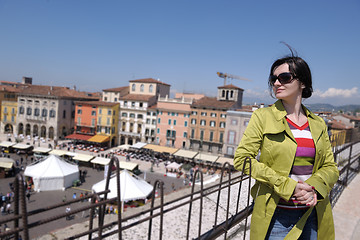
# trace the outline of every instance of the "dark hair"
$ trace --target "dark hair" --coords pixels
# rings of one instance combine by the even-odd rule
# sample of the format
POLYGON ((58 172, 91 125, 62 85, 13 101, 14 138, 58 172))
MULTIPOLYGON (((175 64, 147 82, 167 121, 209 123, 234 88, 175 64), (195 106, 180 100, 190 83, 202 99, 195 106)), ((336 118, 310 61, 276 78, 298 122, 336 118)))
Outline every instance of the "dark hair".
MULTIPOLYGON (((289 65, 289 70, 293 75, 296 78, 302 83, 305 87, 302 92, 302 98, 309 98, 312 94, 313 90, 312 85, 312 78, 310 69, 308 65, 302 58, 295 56, 291 48, 290 49, 290 50, 292 54, 290 55, 276 60, 271 67, 270 71, 270 75, 272 75, 275 69, 279 66, 285 63, 289 65)), ((271 94, 272 92, 272 85, 269 79, 268 83, 271 94)), ((289 47, 287 44, 286 45, 289 47)))

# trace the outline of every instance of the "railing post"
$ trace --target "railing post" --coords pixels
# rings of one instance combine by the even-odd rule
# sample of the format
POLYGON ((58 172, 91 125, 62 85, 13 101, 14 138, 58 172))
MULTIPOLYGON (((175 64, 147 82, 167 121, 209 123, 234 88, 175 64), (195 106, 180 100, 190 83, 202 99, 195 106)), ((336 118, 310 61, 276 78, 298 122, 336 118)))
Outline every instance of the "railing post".
POLYGON ((350 145, 350 149, 349 154, 347 167, 346 174, 345 186, 349 185, 348 184, 348 181, 350 169, 351 163, 352 147, 354 145, 350 145))

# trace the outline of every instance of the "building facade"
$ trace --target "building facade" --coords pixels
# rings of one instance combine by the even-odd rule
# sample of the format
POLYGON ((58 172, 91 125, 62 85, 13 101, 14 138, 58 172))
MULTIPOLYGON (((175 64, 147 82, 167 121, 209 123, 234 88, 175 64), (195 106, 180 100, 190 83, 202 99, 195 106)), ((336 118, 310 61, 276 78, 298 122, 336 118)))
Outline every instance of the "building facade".
POLYGON ((170 99, 166 97, 164 98, 159 98, 156 106, 158 114, 157 121, 156 139, 156 143, 162 146, 167 146, 171 147, 189 149, 188 133, 190 121, 190 115, 191 109, 190 107, 193 101, 192 99, 185 99, 184 97, 177 99, 170 99))
POLYGON ((36 85, 29 85, 19 93, 17 103, 18 109, 16 118, 16 122, 15 132, 18 134, 22 134, 28 136, 37 136, 50 139, 61 139, 73 131, 74 127, 75 107, 74 101, 79 100, 99 100, 88 96, 85 93, 76 91, 65 87, 44 86, 36 85))

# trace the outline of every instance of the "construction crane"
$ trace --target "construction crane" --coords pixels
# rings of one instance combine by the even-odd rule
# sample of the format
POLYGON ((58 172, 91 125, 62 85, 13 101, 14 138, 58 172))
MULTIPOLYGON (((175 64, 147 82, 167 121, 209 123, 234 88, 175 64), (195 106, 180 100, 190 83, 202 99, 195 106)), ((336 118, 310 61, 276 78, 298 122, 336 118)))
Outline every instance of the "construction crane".
POLYGON ((247 81, 251 81, 253 80, 249 80, 249 79, 234 75, 220 72, 217 72, 217 74, 220 78, 224 78, 224 85, 225 87, 227 78, 234 79, 242 80, 247 81))

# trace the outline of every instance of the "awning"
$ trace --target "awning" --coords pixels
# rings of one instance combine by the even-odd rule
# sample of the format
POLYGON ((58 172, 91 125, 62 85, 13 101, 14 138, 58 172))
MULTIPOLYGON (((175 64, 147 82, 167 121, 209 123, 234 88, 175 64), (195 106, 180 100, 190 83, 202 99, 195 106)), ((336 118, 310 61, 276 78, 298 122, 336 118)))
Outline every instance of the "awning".
POLYGON ((125 149, 126 150, 130 148, 131 146, 132 145, 125 144, 123 145, 117 146, 116 149, 125 149))
POLYGON ((60 156, 66 155, 68 152, 69 151, 55 149, 51 151, 50 150, 49 154, 60 156))
POLYGON ((221 164, 222 165, 226 162, 227 162, 231 165, 233 165, 233 160, 232 158, 220 157, 219 157, 216 162, 217 163, 221 164))
POLYGON ((142 148, 148 144, 146 143, 139 142, 135 143, 135 144, 131 146, 131 148, 135 148, 138 149, 142 148))
POLYGON ((0 147, 10 147, 16 144, 17 143, 6 141, 4 141, 0 143, 0 147))
POLYGON ((133 171, 138 165, 137 163, 129 162, 120 161, 119 164, 120 162, 120 167, 121 169, 125 169, 131 171, 133 171))
POLYGON ((68 139, 81 140, 86 141, 94 136, 89 135, 91 136, 88 135, 80 134, 78 134, 74 133, 74 134, 69 135, 64 138, 68 139))
POLYGON ((144 148, 154 150, 152 151, 163 153, 163 152, 171 154, 172 154, 179 150, 176 148, 167 147, 156 145, 151 144, 147 144, 144 148))
POLYGON ((19 143, 14 145, 11 147, 18 149, 23 149, 21 150, 27 149, 33 147, 33 146, 19 143))
POLYGON ((12 168, 15 162, 13 159, 5 158, 0 158, 0 168, 8 168, 8 169, 12 168))
POLYGON ((90 155, 84 154, 76 154, 73 158, 73 160, 76 160, 84 162, 88 162, 95 157, 90 155))
POLYGON ((179 164, 175 162, 173 162, 165 167, 168 169, 173 169, 178 170, 182 165, 183 164, 179 164))
POLYGON ((110 138, 109 136, 100 135, 96 135, 86 140, 89 142, 102 143, 107 142, 111 139, 110 138))
POLYGON ((207 154, 201 153, 200 153, 196 155, 195 158, 195 159, 203 161, 215 162, 219 157, 217 156, 207 154))
POLYGON ((103 165, 108 165, 110 163, 110 159, 109 158, 95 157, 92 161, 91 159, 91 163, 103 165))
POLYGON ((191 159, 195 157, 198 153, 199 152, 185 150, 181 149, 179 150, 175 153, 173 155, 178 157, 182 157, 191 159))
POLYGON ((34 149, 33 148, 33 152, 44 153, 48 153, 53 149, 50 148, 38 147, 34 149))

